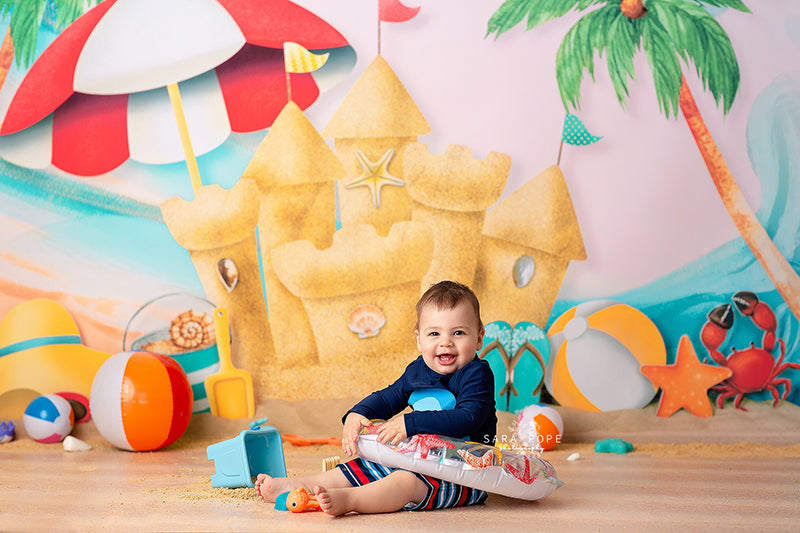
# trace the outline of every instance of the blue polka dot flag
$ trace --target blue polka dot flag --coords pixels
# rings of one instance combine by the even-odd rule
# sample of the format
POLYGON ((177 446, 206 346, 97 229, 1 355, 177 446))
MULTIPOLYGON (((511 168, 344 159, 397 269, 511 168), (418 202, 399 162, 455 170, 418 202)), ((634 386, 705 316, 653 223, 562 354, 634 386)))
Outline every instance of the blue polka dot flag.
POLYGON ((578 117, 568 112, 565 117, 562 135, 562 141, 568 144, 583 146, 595 143, 603 137, 591 135, 578 117))

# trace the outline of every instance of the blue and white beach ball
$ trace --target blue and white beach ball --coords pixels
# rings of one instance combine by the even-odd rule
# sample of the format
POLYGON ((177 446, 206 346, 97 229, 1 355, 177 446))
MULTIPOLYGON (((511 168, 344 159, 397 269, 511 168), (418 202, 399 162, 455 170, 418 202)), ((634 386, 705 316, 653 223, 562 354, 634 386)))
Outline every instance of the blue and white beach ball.
POLYGON ((31 439, 43 443, 55 443, 60 442, 71 432, 74 425, 74 415, 70 402, 63 397, 53 394, 36 397, 26 408, 23 417, 23 424, 26 432, 31 439))

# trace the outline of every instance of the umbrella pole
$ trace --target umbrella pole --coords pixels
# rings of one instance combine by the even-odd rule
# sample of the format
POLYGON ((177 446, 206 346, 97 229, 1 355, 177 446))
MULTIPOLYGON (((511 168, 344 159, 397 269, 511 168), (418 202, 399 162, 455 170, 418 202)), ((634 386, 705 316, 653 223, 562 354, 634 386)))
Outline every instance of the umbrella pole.
POLYGON ((177 83, 167 84, 167 88, 177 123, 185 156, 186 162, 194 192, 196 192, 202 185, 199 170, 192 146, 186 121, 179 89, 177 83))

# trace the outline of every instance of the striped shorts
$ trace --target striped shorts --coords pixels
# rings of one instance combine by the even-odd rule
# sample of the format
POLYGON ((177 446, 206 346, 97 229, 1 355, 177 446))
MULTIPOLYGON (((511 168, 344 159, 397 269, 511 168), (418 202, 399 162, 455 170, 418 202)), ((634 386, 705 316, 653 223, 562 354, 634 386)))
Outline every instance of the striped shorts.
MULTIPOLYGON (((488 496, 485 491, 467 487, 421 474, 414 473, 427 487, 426 497, 419 503, 409 503, 402 509, 414 511, 441 509, 479 504, 485 502, 488 496)), ((390 468, 361 458, 357 458, 337 466, 344 474, 352 486, 362 486, 378 480, 387 476, 396 469, 390 468)))

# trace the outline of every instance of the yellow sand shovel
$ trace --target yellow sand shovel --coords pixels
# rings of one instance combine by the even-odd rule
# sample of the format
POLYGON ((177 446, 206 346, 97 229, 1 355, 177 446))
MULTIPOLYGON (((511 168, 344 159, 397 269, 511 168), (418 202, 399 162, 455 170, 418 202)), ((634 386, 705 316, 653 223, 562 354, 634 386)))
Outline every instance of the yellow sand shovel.
POLYGON ((205 378, 204 382, 206 391, 210 404, 212 415, 228 418, 240 418, 253 417, 255 412, 254 395, 252 377, 248 371, 241 369, 236 369, 231 362, 230 343, 230 333, 227 312, 224 308, 215 308, 214 313, 214 321, 217 347, 220 361, 220 370, 216 373, 205 378))

